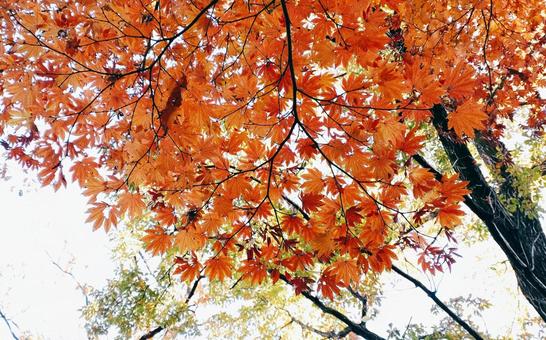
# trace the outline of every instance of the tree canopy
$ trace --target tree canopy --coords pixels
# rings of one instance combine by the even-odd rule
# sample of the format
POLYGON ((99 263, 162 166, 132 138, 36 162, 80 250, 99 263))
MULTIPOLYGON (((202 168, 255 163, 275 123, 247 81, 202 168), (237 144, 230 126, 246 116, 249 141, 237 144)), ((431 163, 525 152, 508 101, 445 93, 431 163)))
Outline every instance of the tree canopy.
MULTIPOLYGON (((1 1, 0 88, 0 142, 9 157, 25 168, 36 169, 42 184, 59 188, 71 180, 84 188, 89 201, 88 220, 97 229, 109 230, 125 219, 152 218, 143 238, 150 253, 174 255, 173 275, 191 284, 230 278, 254 284, 284 280, 299 293, 335 300, 341 289, 358 283, 364 274, 392 270, 406 274, 392 263, 402 254, 410 254, 423 270, 433 273, 451 268, 457 254, 453 231, 470 211, 482 221, 509 259, 524 295, 546 321, 546 239, 539 221, 538 195, 546 170, 544 154, 545 101, 539 92, 545 87, 546 40, 544 3, 536 0, 380 1, 293 0, 93 1, 29 0, 15 2, 1 1), (516 145, 504 145, 514 134, 511 127, 520 131, 516 145)), ((354 333, 375 338, 367 328, 347 320, 346 324, 354 333)))

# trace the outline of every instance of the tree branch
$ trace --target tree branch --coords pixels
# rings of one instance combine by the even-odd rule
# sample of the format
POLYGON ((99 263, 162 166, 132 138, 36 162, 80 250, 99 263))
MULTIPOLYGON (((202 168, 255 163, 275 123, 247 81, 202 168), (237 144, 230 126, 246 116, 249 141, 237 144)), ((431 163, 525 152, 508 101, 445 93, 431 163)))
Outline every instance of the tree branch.
POLYGON ((86 307, 89 303, 89 298, 87 292, 87 286, 84 284, 80 283, 80 282, 75 276, 73 273, 61 267, 58 263, 53 260, 49 253, 46 253, 50 259, 51 263, 62 272, 72 278, 76 284, 78 289, 81 291, 84 296, 86 307))
POLYGON ((346 287, 350 293, 357 299, 361 302, 362 306, 361 311, 361 321, 362 319, 363 321, 367 314, 368 310, 368 299, 367 295, 363 295, 361 294, 350 286, 346 287))
MULTIPOLYGON (((194 282, 186 298, 185 303, 187 304, 194 295, 200 282, 204 277, 204 276, 200 275, 194 282)), ((153 338, 156 335, 162 331, 166 328, 162 326, 159 326, 154 329, 143 335, 138 339, 141 340, 145 340, 153 338)))
MULTIPOLYGON (((384 340, 384 338, 373 332, 367 329, 364 323, 356 323, 352 321, 344 314, 337 310, 326 305, 317 297, 313 295, 308 291, 302 291, 301 294, 310 301, 323 312, 332 316, 336 318, 340 321, 348 326, 352 332, 363 337, 363 338, 371 340, 384 340)), ((280 274, 280 279, 289 285, 292 286, 291 282, 284 274, 280 274)))
MULTIPOLYGON (((19 340, 19 338, 15 333, 12 328, 10 322, 10 321, 2 311, 0 309, 0 318, 2 318, 7 326, 11 335, 12 336, 14 340, 19 340)), ((12 321, 11 321, 12 324, 14 322, 12 321)))
POLYGON ((310 215, 307 213, 297 204, 287 196, 283 194, 282 198, 294 208, 299 212, 301 213, 305 220, 310 220, 310 215))
POLYGON ((339 339, 344 337, 350 333, 351 331, 350 327, 346 327, 342 330, 338 332, 334 331, 323 331, 315 328, 309 325, 304 323, 291 315, 292 314, 288 311, 283 309, 289 316, 291 320, 290 322, 294 322, 298 324, 301 328, 308 330, 321 336, 330 339, 339 339))
POLYGON ((143 335, 138 339, 141 340, 145 340, 153 338, 153 337, 165 329, 161 326, 158 327, 143 335))
POLYGON ((189 303, 190 299, 193 297, 200 282, 204 277, 203 275, 200 275, 195 281, 190 291, 189 292, 187 297, 185 301, 186 304, 189 303))
POLYGON ((420 289, 454 320, 458 324, 462 327, 472 336, 476 339, 481 340, 483 339, 480 334, 476 331, 468 324, 457 315, 445 304, 436 296, 436 293, 427 288, 424 284, 415 278, 411 276, 393 264, 392 270, 407 280, 411 282, 420 289))

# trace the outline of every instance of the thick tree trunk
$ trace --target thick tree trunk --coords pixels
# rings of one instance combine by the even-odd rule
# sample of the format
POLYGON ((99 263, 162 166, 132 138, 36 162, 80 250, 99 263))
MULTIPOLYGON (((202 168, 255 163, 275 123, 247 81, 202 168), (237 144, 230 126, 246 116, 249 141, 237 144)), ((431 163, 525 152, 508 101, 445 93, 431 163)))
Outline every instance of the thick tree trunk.
POLYGON ((534 212, 524 211, 519 207, 514 213, 507 210, 499 198, 499 194, 511 198, 521 199, 511 177, 504 164, 500 169, 504 181, 499 187, 498 194, 487 182, 467 146, 456 138, 454 132, 449 130, 447 124, 447 113, 443 105, 437 105, 432 109, 433 117, 433 123, 438 133, 441 142, 455 171, 459 174, 460 178, 469 182, 469 188, 473 192, 466 198, 465 202, 469 207, 486 225, 493 238, 505 253, 515 272, 521 291, 545 322, 546 320, 546 238, 539 221, 534 212))

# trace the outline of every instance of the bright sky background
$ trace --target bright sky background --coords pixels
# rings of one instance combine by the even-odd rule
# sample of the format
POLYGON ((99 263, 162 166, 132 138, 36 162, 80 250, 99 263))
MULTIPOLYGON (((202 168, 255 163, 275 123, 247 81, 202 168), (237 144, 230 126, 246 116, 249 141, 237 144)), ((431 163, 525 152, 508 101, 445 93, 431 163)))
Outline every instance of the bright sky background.
MULTIPOLYGON (((100 288, 113 273, 114 265, 110 259, 111 253, 107 235, 102 230, 93 232, 91 226, 85 223, 86 201, 75 184, 55 192, 49 188, 41 188, 34 182, 25 180, 25 175, 15 173, 15 168, 7 174, 13 176, 8 182, 0 180, 0 213, 2 217, 0 248, 0 308, 4 314, 17 323, 16 334, 22 335, 26 332, 44 339, 87 339, 78 309, 84 304, 84 297, 77 288, 74 279, 59 270, 52 261, 72 272, 79 281, 100 288)), ((469 248, 463 246, 459 253, 465 256, 455 264, 453 274, 435 276, 434 280, 439 288, 439 296, 445 301, 452 297, 470 295, 488 299, 495 304, 478 324, 494 334, 505 335, 517 331, 515 316, 528 308, 527 303, 520 297, 514 298, 517 288, 515 279, 510 273, 500 278, 488 268, 504 258, 496 245, 490 242, 482 246, 469 248)), ((368 324, 370 329, 384 335, 389 323, 393 323, 399 328, 404 328, 409 321, 428 324, 433 323, 444 315, 433 317, 430 312, 430 302, 426 296, 406 281, 400 280, 394 274, 386 275, 385 295, 379 316, 368 324)), ((4 322, 0 319, 0 339, 12 339, 4 322)))
MULTIPOLYGON (((24 183, 22 178, 18 176, 6 182, 0 180, 0 213, 1 217, 0 262, 0 307, 4 314, 18 324, 19 329, 15 328, 17 335, 29 330, 34 335, 42 335, 46 339, 86 339, 83 323, 79 321, 79 309, 84 303, 84 298, 81 292, 77 290, 74 280, 55 266, 52 261, 69 270, 81 281, 96 287, 102 286, 113 272, 113 265, 107 235, 102 231, 93 232, 91 226, 85 223, 86 201, 74 184, 55 193, 51 188, 41 188, 35 183, 24 183)), ((5 324, 2 320, 0 326, 0 339, 11 339, 5 324)))

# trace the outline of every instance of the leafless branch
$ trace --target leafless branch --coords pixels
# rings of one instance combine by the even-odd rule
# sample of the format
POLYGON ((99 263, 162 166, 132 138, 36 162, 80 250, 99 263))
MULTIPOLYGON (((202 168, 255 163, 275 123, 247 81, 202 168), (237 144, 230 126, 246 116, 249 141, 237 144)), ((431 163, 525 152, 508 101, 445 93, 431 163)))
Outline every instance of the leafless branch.
POLYGON ((17 326, 14 322, 8 319, 4 313, 0 309, 0 318, 2 318, 7 326, 13 339, 18 340, 19 340, 19 337, 17 336, 12 328, 11 324, 17 326))

